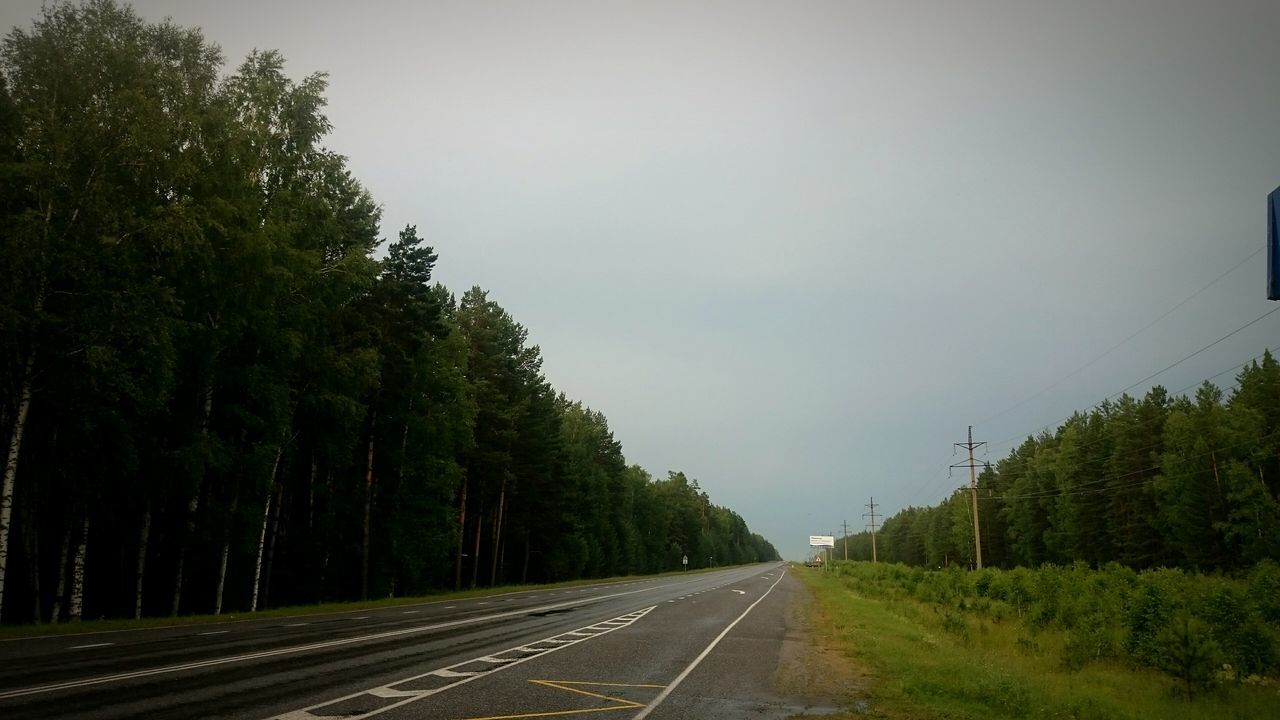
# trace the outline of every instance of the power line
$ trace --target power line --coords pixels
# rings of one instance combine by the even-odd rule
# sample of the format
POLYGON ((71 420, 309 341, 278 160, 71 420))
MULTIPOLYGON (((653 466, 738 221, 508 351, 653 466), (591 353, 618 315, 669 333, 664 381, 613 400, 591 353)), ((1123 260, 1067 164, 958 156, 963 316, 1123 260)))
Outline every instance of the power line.
POLYGON ((1133 388, 1154 378, 1209 349, 1280 310, 1280 305, 1239 327, 1214 341, 1158 371, 1146 377, 1107 397, 1108 400, 1124 393, 1133 388))
MULTIPOLYGON (((1104 402, 1108 401, 1172 369, 1253 325, 1259 322, 1280 310, 1280 306, 1277 306, 1231 331, 1219 338, 1185 356, 1156 372, 1149 375, 1117 392, 1107 396, 1104 400, 1091 406, 1087 412, 1097 408, 1104 402)), ((1041 432, 1047 430, 1055 425, 1060 425, 1069 417, 1041 427, 1037 432, 1041 432)), ((1011 438, 1000 442, 1000 446, 1015 438, 1011 438)), ((1025 435, 1019 435, 1018 437, 1025 437, 1025 435)))
MULTIPOLYGON (((1210 382, 1230 372, 1242 370, 1251 364, 1263 359, 1272 348, 1266 348, 1263 352, 1241 363, 1234 364, 1227 368, 1214 374, 1183 387, 1169 394, 1174 397, 1181 396, 1191 390, 1199 387, 1205 383, 1210 382)), ((992 444, 991 447, 1002 447, 1012 441, 1027 438, 1025 434, 1018 434, 992 444)), ((1163 418, 1156 418, 1140 424, 1136 427, 1144 427, 1150 424, 1163 420, 1163 418)), ((1074 417, 1077 413, 1072 415, 1059 423, 1059 428, 1074 417)), ((1098 440, 1078 447, 1090 447, 1103 440, 1098 440)), ((1053 426, 1044 426, 1036 432, 1041 432, 1049 429, 1053 426)), ((1090 412, 1102 404, 1102 402, 1090 408, 1090 412)), ((1227 386, 1221 389, 1225 391, 1232 386, 1227 386)))
POLYGON ((1052 390, 1109 355, 1116 350, 1166 318, 1224 278, 1251 260, 1265 248, 1259 247, 1243 259, 1199 289, 1170 308, 1158 317, 1084 364, 1030 396, 978 422, 977 425, 981 426, 1020 407, 1052 390))

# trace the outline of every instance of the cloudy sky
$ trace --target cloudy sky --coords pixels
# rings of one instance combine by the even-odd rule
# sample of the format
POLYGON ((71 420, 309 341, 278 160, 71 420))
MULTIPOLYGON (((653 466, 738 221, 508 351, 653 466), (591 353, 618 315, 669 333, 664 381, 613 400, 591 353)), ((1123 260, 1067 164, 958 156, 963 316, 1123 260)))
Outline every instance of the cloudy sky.
MULTIPOLYGON (((1278 306, 1265 300, 1265 197, 1280 181, 1280 3, 1262 1, 858 2, 314 2, 150 0, 134 4, 142 16, 202 27, 234 65, 254 48, 282 50, 291 74, 329 73, 330 148, 349 156, 352 169, 384 207, 384 235, 414 223, 440 254, 437 277, 457 292, 479 284, 531 331, 553 385, 606 414, 628 457, 657 475, 681 468, 791 558, 806 553, 807 535, 860 526, 872 495, 881 514, 939 501, 962 481, 946 470, 970 423, 995 460, 1022 438, 1152 374, 1278 306)), ((1175 391, 1235 367, 1280 342, 1280 312, 1132 390, 1140 394, 1156 381, 1175 391)), ((40 0, 7 0, 0 9, 0 25, 29 24, 40 0)))

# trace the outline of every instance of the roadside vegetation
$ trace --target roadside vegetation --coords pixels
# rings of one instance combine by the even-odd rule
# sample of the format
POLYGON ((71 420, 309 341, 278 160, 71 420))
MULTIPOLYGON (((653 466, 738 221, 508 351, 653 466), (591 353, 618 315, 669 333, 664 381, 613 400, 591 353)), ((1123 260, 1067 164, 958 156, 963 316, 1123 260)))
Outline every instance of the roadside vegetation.
POLYGON ((352 174, 347 158, 327 146, 326 77, 288 72, 279 52, 255 51, 233 68, 200 30, 146 20, 115 0, 47 4, 30 25, 9 30, 0 46, 0 428, 7 457, 0 490, 0 608, 5 623, 234 613, 281 606, 676 570, 686 555, 691 568, 777 559, 776 550, 733 510, 714 504, 695 479, 674 471, 656 477, 628 462, 603 413, 568 397, 548 383, 530 333, 485 288, 447 288, 432 279, 439 255, 415 227, 383 229, 379 204, 352 174))
POLYGON ((818 636, 875 679, 867 691, 871 716, 898 718, 1055 718, 1086 720, 1248 718, 1276 717, 1280 694, 1280 566, 1266 561, 1238 580, 1167 569, 1140 572, 1114 565, 1095 571, 1082 564, 1064 567, 933 571, 896 564, 838 563, 831 571, 795 568, 817 597, 818 636))

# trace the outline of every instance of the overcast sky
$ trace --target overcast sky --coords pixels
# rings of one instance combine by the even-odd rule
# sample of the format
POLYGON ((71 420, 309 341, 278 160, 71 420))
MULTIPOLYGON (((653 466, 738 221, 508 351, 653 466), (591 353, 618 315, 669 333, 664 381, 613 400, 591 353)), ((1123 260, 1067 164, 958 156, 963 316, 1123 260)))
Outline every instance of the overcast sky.
MULTIPOLYGON (((1280 180, 1280 2, 902 2, 303 2, 183 1, 134 3, 144 17, 202 27, 234 66, 253 48, 281 50, 294 77, 327 71, 331 149, 341 152, 384 209, 384 236, 414 223, 440 254, 436 277, 458 293, 480 284, 531 332, 555 387, 605 413, 629 460, 660 476, 682 469, 793 559, 805 555, 808 535, 863 526, 864 505, 874 495, 878 514, 938 502, 968 477, 947 477, 954 443, 971 423, 995 462, 1023 437, 1103 399, 1267 312, 1265 250, 1096 364, 1071 374, 1265 246, 1265 196, 1280 180)), ((1280 343, 1279 312, 1132 391, 1141 395, 1154 381, 1179 391, 1280 343)), ((0 25, 28 25, 40 0, 5 0, 0 25)))

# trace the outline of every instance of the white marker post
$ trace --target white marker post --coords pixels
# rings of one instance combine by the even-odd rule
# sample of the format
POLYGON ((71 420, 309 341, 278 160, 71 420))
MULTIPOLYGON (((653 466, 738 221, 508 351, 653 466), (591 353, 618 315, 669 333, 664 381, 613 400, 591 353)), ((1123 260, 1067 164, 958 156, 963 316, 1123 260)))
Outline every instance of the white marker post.
POLYGON ((683 570, 687 571, 689 560, 687 554, 682 556, 682 560, 683 570))

